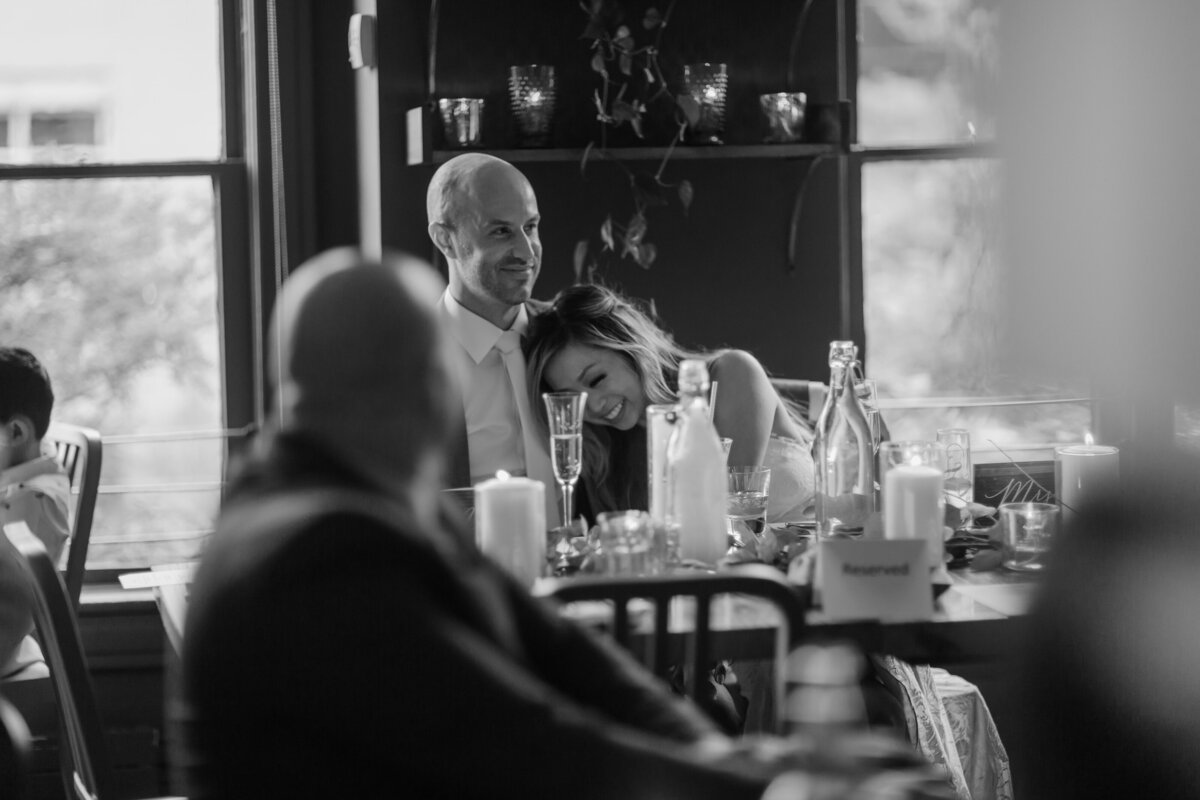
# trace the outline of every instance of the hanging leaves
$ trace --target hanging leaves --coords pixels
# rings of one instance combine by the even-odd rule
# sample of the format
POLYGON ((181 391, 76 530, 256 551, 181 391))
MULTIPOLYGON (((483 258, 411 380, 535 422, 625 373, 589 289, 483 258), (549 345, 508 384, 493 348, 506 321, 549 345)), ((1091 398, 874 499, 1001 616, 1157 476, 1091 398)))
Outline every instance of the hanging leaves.
POLYGON ((675 99, 677 104, 684 115, 689 125, 695 126, 699 122, 700 112, 699 104, 691 95, 685 94, 678 94, 675 99))
POLYGON ((585 174, 585 170, 595 143, 589 142, 585 148, 580 163, 580 167, 581 177, 585 174))
POLYGON ((694 198, 694 192, 692 184, 689 180, 683 179, 678 186, 678 192, 679 200, 686 215, 694 198))
POLYGON ((636 263, 644 269, 648 270, 651 266, 656 258, 657 254, 657 247, 652 243, 644 243, 639 247, 637 256, 635 258, 636 263))
POLYGON ((605 219, 601 226, 600 233, 601 239, 605 246, 605 250, 615 250, 615 243, 613 233, 613 223, 610 213, 605 219))
POLYGON ((574 250, 573 261, 575 279, 576 283, 582 283, 589 247, 588 239, 584 238, 577 242, 574 250))
POLYGON ((628 122, 638 137, 642 139, 642 125, 641 112, 639 107, 620 99, 616 99, 612 105, 612 117, 617 123, 624 122, 628 122))
POLYGON ((653 207, 666 205, 667 201, 663 184, 657 180, 655 176, 645 172, 638 172, 633 175, 632 180, 636 200, 643 205, 653 207))
POLYGON ((640 212, 635 212, 630 221, 626 229, 626 246, 637 246, 641 244, 647 229, 647 222, 645 216, 640 212))
POLYGON ((645 9, 638 24, 628 23, 618 0, 580 0, 579 6, 589 18, 582 36, 590 45, 590 68, 599 78, 600 85, 592 94, 602 132, 597 143, 587 144, 580 161, 581 177, 592 159, 599 154, 624 171, 631 184, 634 212, 627 225, 615 224, 610 212, 599 227, 603 249, 589 251, 587 240, 576 243, 574 266, 576 280, 591 280, 598 264, 597 252, 611 251, 631 260, 647 270, 657 259, 657 247, 646 239, 648 228, 647 209, 667 205, 669 198, 676 195, 686 215, 693 200, 693 187, 687 180, 674 185, 663 180, 664 171, 676 145, 683 141, 689 125, 695 125, 701 113, 698 104, 690 95, 673 93, 659 66, 660 42, 675 5, 675 0, 667 5, 665 15, 655 4, 645 9), (676 127, 656 171, 634 166, 622 160, 619 150, 608 150, 608 128, 627 124, 638 139, 645 139, 648 133, 647 105, 652 107, 656 126, 663 111, 667 125, 676 127))

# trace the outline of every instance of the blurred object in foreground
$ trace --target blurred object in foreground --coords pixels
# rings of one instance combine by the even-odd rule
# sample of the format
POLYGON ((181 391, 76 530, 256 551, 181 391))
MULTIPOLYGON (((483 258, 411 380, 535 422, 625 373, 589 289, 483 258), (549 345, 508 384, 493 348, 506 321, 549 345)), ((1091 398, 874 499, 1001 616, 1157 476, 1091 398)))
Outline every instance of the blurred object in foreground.
POLYGON ((1024 769, 1023 798, 1066 800, 1102 797, 1200 798, 1200 683, 1195 678, 1200 669, 1200 581, 1200 458, 1180 451, 1160 453, 1156 467, 1139 476, 1123 479, 1121 492, 1085 509, 1078 530, 1059 539, 1032 618, 1028 646, 1022 658, 1020 701, 1028 728, 1012 739, 1013 761, 1024 769))
POLYGON ((1015 0, 1005 6, 1001 61, 1005 64, 1003 134, 1007 170, 1010 280, 1004 306, 1008 315, 1009 351, 1016 371, 1059 378, 1073 373, 1092 378, 1097 394, 1130 393, 1138 438, 1147 438, 1146 424, 1153 419, 1156 433, 1180 399, 1200 397, 1200 378, 1194 351, 1200 339, 1200 272, 1194 265, 1200 242, 1195 210, 1200 206, 1200 178, 1193 167, 1196 132, 1200 127, 1200 105, 1192 100, 1200 62, 1195 33, 1200 29, 1200 3, 1120 0, 1098 4, 1088 0, 1015 0))

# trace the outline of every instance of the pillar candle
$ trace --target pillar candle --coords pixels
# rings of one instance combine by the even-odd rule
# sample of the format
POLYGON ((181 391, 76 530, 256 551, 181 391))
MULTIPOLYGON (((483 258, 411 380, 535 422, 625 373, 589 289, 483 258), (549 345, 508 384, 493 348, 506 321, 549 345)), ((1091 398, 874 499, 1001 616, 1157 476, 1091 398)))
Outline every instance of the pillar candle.
POLYGON ((502 473, 475 486, 476 541, 481 551, 508 571, 525 586, 531 587, 540 574, 546 555, 546 540, 547 532, 544 501, 544 485, 539 481, 523 477, 511 477, 502 473))
POLYGON ((890 468, 885 475, 883 491, 884 537, 888 539, 925 539, 929 544, 930 567, 934 568, 942 562, 944 513, 943 473, 935 467, 926 465, 901 465, 890 468))
POLYGON ((1058 446, 1055 451, 1055 490, 1061 508, 1064 527, 1074 521, 1081 510, 1090 502, 1103 498, 1117 490, 1119 482, 1119 451, 1117 447, 1089 444, 1058 446))

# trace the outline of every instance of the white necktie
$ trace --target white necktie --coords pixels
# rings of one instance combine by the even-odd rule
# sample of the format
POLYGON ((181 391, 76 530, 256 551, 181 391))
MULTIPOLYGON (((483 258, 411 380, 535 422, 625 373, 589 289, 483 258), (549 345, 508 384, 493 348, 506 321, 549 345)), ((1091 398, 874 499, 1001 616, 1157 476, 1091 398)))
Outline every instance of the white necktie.
POLYGON ((548 528, 560 525, 561 510, 557 501, 558 489, 553 473, 547 446, 538 435, 539 428, 530 408, 525 381, 525 364, 520 345, 520 335, 513 330, 504 331, 495 346, 500 353, 510 379, 522 429, 526 473, 528 477, 543 482, 545 489, 546 521, 548 528))

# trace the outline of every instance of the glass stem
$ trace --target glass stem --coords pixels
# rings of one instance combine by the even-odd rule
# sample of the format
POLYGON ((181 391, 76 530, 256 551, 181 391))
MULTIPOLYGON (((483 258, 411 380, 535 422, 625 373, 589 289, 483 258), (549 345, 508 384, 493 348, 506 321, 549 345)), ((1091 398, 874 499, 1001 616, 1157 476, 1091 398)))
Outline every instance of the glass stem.
POLYGON ((572 483, 563 483, 561 486, 561 501, 564 526, 570 526, 573 514, 573 501, 574 487, 572 483))

